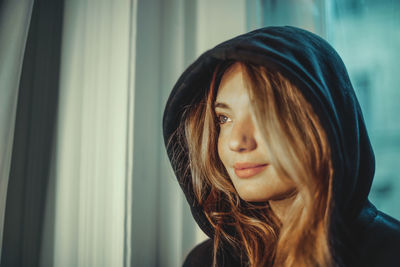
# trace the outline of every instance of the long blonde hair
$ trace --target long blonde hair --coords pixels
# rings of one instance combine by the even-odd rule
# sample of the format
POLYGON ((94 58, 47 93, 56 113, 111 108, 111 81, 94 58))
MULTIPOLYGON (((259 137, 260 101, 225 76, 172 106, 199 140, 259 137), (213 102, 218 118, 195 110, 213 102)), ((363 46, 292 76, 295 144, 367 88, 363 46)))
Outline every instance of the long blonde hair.
POLYGON ((189 164, 186 170, 191 172, 193 191, 196 199, 203 209, 207 219, 214 229, 214 249, 213 266, 217 266, 217 256, 222 242, 226 242, 238 251, 242 251, 248 266, 334 266, 330 242, 329 227, 331 207, 332 181, 333 173, 329 143, 317 115, 296 86, 278 71, 261 66, 240 62, 251 98, 256 120, 264 137, 271 156, 271 162, 279 173, 293 180, 297 186, 298 192, 288 212, 284 223, 275 215, 268 202, 264 205, 258 205, 241 200, 236 191, 218 155, 217 144, 219 130, 214 111, 214 103, 219 81, 224 73, 234 62, 223 62, 215 69, 209 89, 200 102, 187 108, 184 122, 180 130, 181 139, 188 151, 189 164))

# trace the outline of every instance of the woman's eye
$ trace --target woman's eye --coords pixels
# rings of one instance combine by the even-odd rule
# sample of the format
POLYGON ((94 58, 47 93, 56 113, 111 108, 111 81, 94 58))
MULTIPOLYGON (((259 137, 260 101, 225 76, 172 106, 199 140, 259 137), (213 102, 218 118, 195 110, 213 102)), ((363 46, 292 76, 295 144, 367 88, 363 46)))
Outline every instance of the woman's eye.
POLYGON ((217 118, 219 124, 223 124, 231 120, 230 119, 230 118, 224 115, 218 115, 217 118))

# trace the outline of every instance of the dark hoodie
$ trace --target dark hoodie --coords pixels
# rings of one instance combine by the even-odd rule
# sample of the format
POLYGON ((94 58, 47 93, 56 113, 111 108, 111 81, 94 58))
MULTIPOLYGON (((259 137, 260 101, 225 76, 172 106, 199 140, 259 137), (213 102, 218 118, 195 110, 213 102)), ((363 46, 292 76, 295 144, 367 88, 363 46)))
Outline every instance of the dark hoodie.
MULTIPOLYGON (((172 135, 182 121, 182 112, 188 105, 198 102, 204 95, 210 84, 212 73, 219 62, 227 60, 236 60, 264 66, 277 70, 297 85, 307 101, 311 103, 318 116, 327 134, 331 147, 334 172, 333 185, 333 196, 334 206, 331 231, 334 238, 333 250, 339 266, 400 266, 400 222, 376 209, 368 199, 375 168, 374 154, 370 142, 361 110, 344 64, 339 56, 331 46, 319 36, 299 28, 286 26, 284 27, 267 27, 244 34, 222 43, 207 51, 185 70, 174 86, 165 108, 163 120, 163 132, 166 145, 172 135)), ((193 249, 186 259, 184 266, 210 266, 212 261, 212 246, 213 230, 194 196, 191 180, 185 176, 174 162, 172 166, 189 204, 194 218, 200 227, 211 239, 204 242, 193 249)), ((239 257, 228 248, 221 251, 220 259, 223 266, 241 266, 239 257)), ((183 152, 180 164, 187 164, 187 148, 181 145, 178 152, 183 152)), ((173 155, 172 146, 168 146, 166 150, 171 161, 173 155)), ((178 140, 172 138, 172 144, 178 140)))

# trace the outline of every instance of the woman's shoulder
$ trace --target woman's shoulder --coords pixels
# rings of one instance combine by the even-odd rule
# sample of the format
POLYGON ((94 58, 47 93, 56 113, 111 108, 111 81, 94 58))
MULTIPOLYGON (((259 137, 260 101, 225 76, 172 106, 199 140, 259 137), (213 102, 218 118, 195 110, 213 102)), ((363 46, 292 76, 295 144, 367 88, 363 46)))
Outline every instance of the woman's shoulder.
POLYGON ((376 215, 368 227, 369 231, 369 241, 378 245, 382 248, 383 247, 387 248, 392 247, 398 248, 397 252, 400 254, 400 221, 385 213, 381 211, 377 210, 376 215))
POLYGON ((375 215, 366 228, 364 232, 364 236, 360 245, 362 254, 361 257, 364 257, 366 263, 370 266, 386 266, 390 267, 395 266, 399 266, 400 258, 400 221, 381 211, 376 210, 375 215))
POLYGON ((183 267, 190 267, 194 266, 203 267, 208 266, 206 267, 212 266, 213 254, 213 242, 211 239, 207 239, 193 248, 188 255, 185 260, 183 264, 183 267))
POLYGON ((373 236, 375 233, 380 235, 379 241, 380 240, 382 246, 387 247, 393 247, 397 248, 396 253, 400 255, 400 222, 396 219, 381 211, 377 210, 377 215, 374 220, 371 227, 372 232, 373 236))

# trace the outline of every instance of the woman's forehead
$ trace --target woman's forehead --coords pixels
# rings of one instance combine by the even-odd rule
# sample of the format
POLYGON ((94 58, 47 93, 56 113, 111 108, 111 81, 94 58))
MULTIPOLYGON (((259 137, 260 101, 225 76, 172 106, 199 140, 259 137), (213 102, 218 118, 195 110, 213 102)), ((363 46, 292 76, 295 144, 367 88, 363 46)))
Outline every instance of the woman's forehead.
MULTIPOLYGON (((246 97, 250 102, 254 102, 254 90, 252 90, 253 84, 249 81, 250 77, 247 74, 249 70, 246 65, 240 62, 236 62, 225 71, 222 77, 217 90, 216 94, 215 103, 220 102, 224 102, 225 99, 232 99, 236 95, 242 95, 246 97)), ((264 79, 267 77, 261 77, 264 79)))
POLYGON ((237 94, 236 95, 244 93, 248 90, 245 89, 245 84, 243 78, 243 69, 241 65, 242 64, 236 63, 230 67, 224 74, 219 85, 217 93, 216 102, 220 102, 224 100, 225 99, 231 99, 233 95, 237 94))

